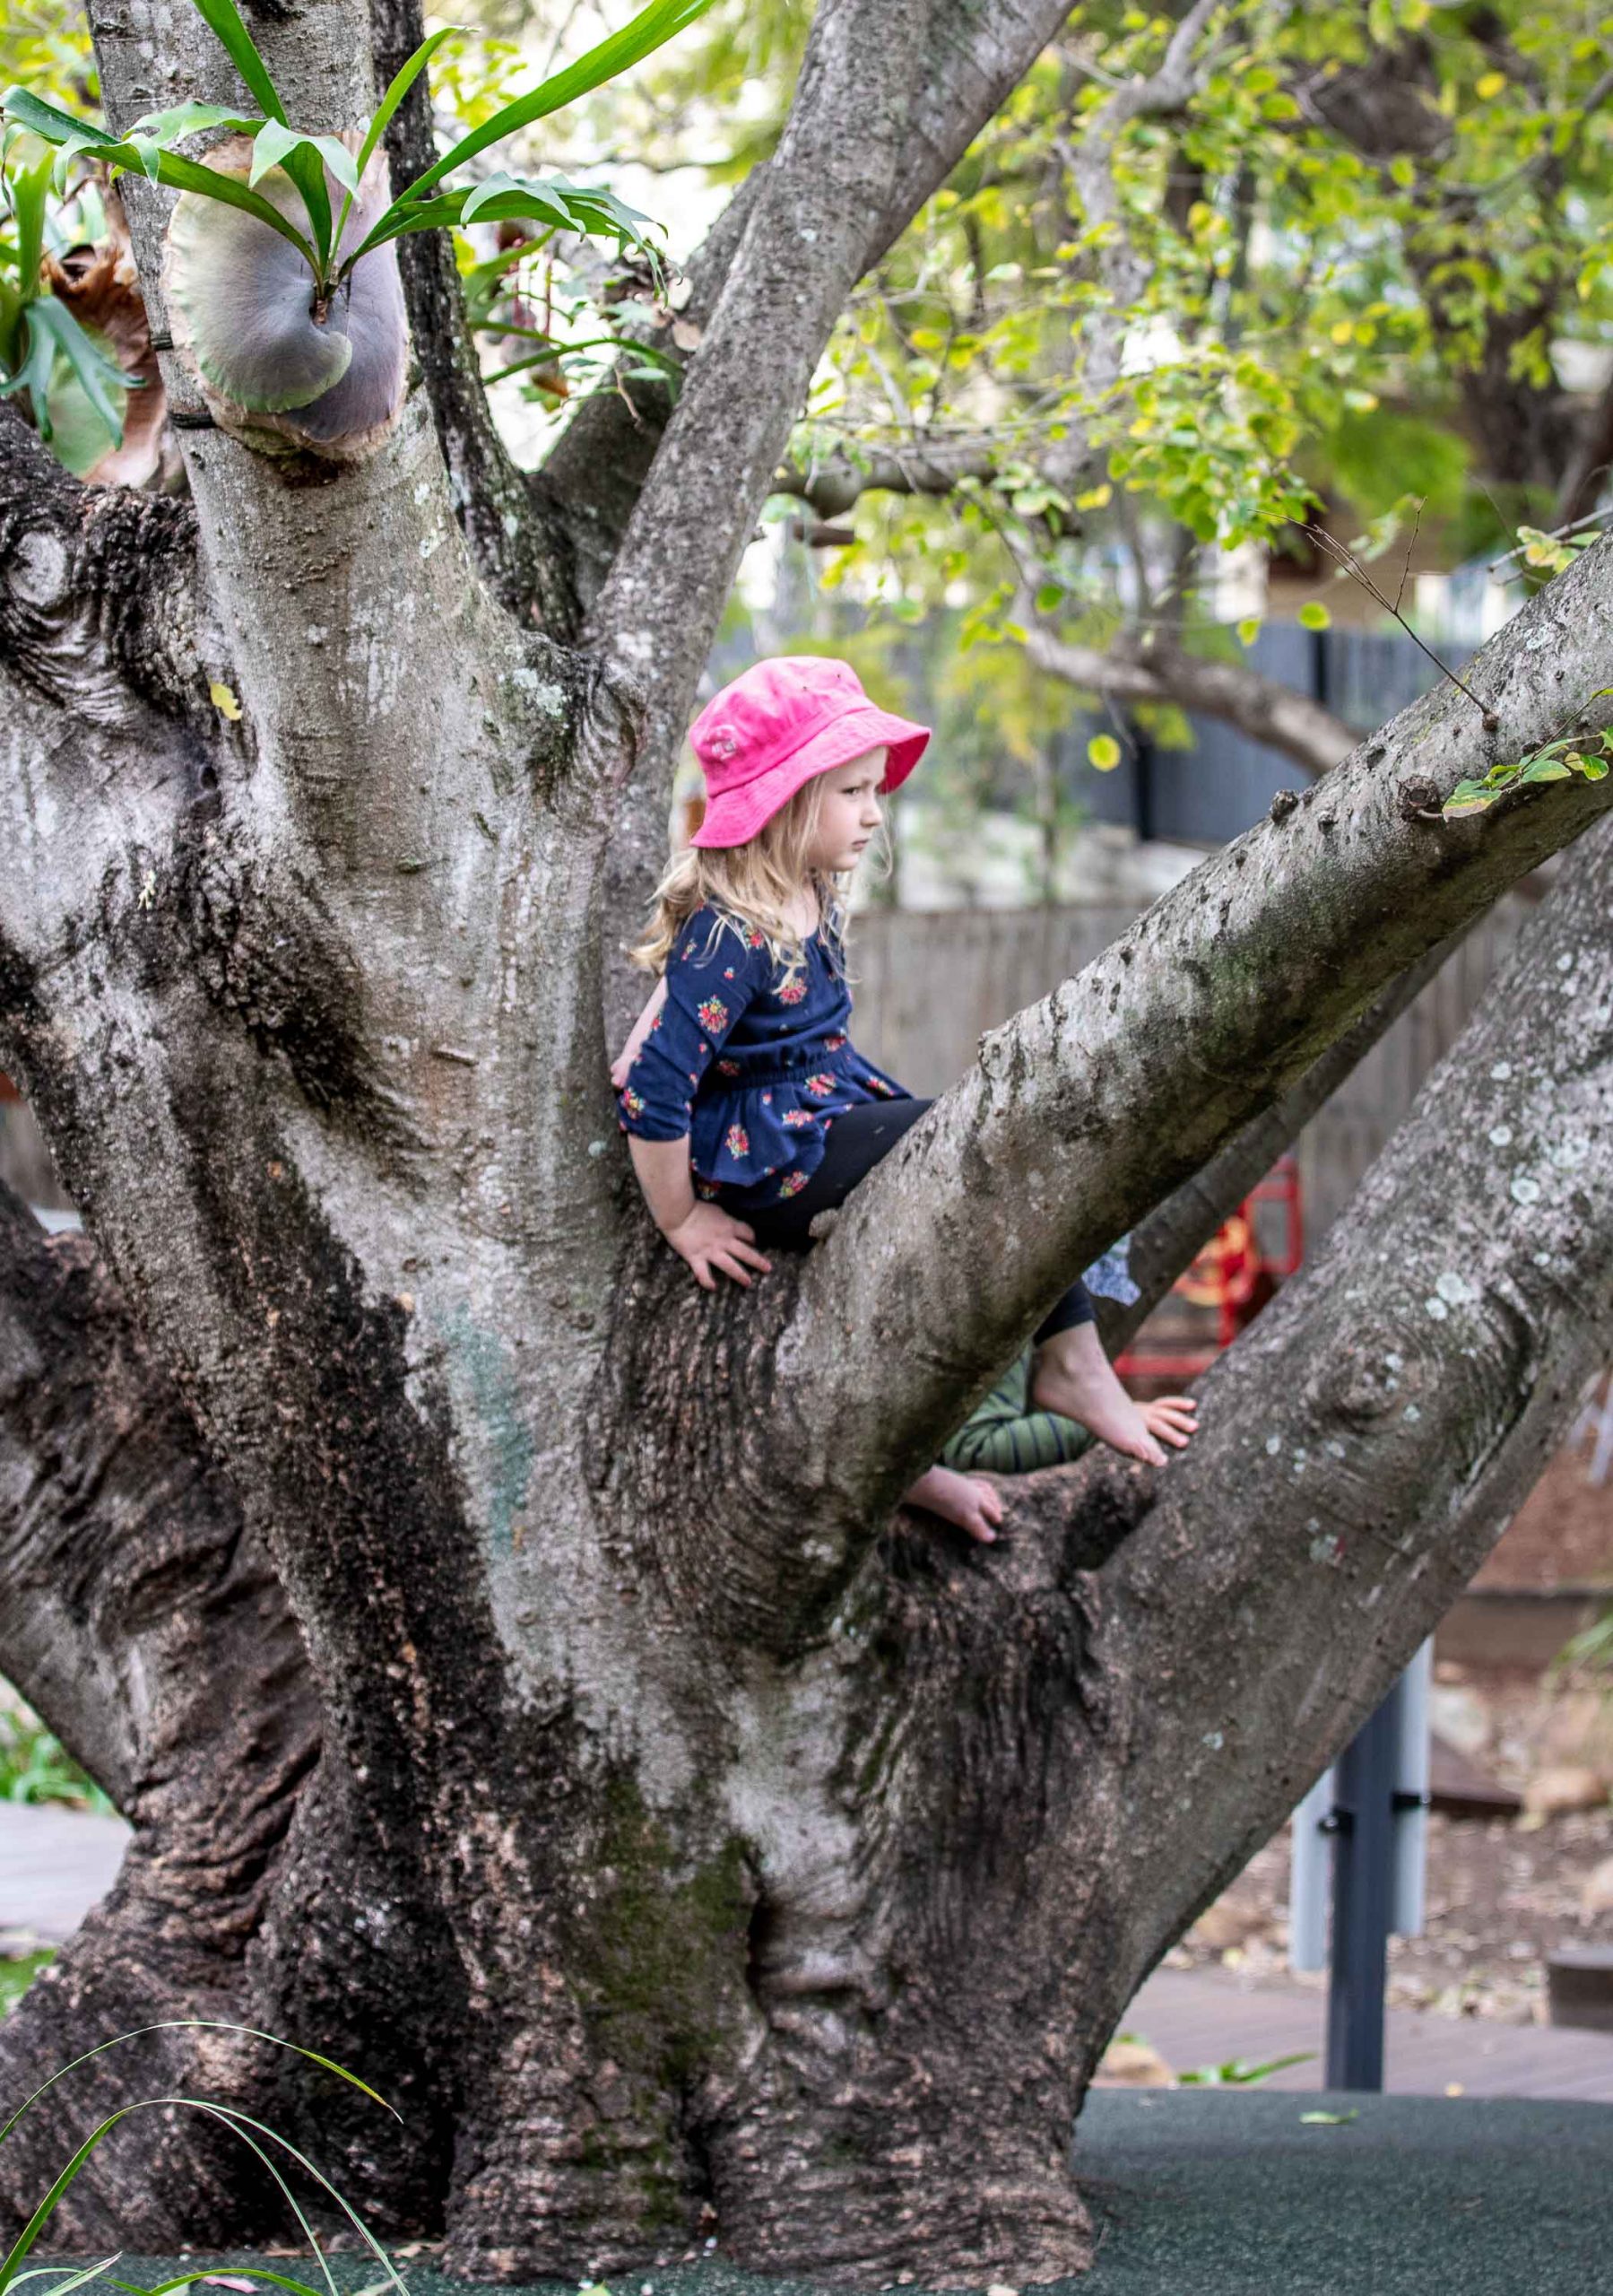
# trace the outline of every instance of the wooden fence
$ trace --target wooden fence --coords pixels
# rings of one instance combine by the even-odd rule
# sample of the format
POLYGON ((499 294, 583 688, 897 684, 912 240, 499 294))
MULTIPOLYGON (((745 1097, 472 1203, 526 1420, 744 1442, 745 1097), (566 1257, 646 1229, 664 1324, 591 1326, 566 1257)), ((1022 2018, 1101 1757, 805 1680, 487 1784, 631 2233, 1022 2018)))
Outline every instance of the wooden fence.
MULTIPOLYGON (((1130 924, 1139 911, 1128 904, 1101 903, 1019 909, 869 910, 856 918, 851 942, 858 1043, 866 1053, 915 1092, 937 1093, 961 1074, 974 1057, 979 1036, 1079 972, 1130 924)), ((1475 926, 1434 981, 1366 1057, 1302 1135, 1300 1155, 1306 1232, 1313 1241, 1323 1232, 1407 1111, 1425 1077, 1450 1048, 1508 952, 1533 904, 1512 894, 1475 926)))

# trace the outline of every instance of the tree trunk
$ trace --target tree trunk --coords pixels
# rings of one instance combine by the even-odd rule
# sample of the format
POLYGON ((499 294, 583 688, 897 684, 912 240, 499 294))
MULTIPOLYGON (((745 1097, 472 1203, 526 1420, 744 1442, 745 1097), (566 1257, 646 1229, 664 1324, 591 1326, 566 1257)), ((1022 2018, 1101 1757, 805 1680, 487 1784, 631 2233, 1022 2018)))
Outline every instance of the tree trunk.
MULTIPOLYGON (((1471 1566, 1566 1415, 1613 1302, 1607 785, 1548 786, 1456 824, 1437 816, 1458 777, 1557 732, 1613 674, 1612 544, 1585 553, 1473 665, 1494 720, 1437 694, 1188 883, 1078 981, 984 1043, 979 1065, 864 1187, 828 1241, 748 1294, 701 1295, 648 1226, 619 1144, 603 1059, 604 949, 631 920, 611 899, 663 792, 667 749, 822 336, 872 244, 926 194, 1063 11, 915 2, 903 14, 915 61, 866 142, 843 134, 884 22, 872 0, 825 0, 788 135, 715 274, 712 328, 611 551, 584 652, 536 628, 523 561, 455 516, 443 454, 477 464, 464 364, 431 360, 392 438, 356 467, 266 463, 217 431, 184 428, 189 507, 83 493, 0 408, 1 1058, 23 1083, 100 1257, 0 1215, 0 1535, 18 1575, 0 1657, 118 1796, 137 1832, 120 1886, 0 2032, 10 2089, 126 2026, 200 2010, 339 2058, 394 2100, 402 2126, 261 2040, 164 2032, 54 2088, 0 2156, 0 2213, 25 2215, 95 2104, 175 2087, 244 2105, 310 2148, 385 2233, 447 2231, 449 2270, 499 2280, 639 2266, 711 2228, 736 2262, 854 2287, 1058 2277, 1091 2253, 1066 2148, 1084 2083, 1138 1977, 1322 1766, 1471 1566), (1158 1479, 1110 1459, 1026 1484, 1002 1548, 977 1551, 891 1512, 898 1493, 1083 1260, 1276 1109, 1392 980, 1529 866, 1593 823, 1517 961, 1314 1275, 1216 1373, 1195 1451, 1158 1479), (801 179, 817 180, 819 240, 788 224, 801 179), (1519 1150, 1495 1187, 1483 1143, 1509 1125, 1519 1150)), ((272 2191, 208 2123, 162 2114, 72 2187, 59 2237, 164 2247, 285 2229, 272 2191)), ((296 118, 332 129, 364 109, 353 11, 258 28, 296 118)), ((100 10, 101 77, 117 120, 172 92, 223 93, 216 52, 165 26, 156 63, 100 10)), ((129 204, 154 319, 162 213, 151 187, 129 204)), ((169 403, 200 411, 169 354, 169 403)))

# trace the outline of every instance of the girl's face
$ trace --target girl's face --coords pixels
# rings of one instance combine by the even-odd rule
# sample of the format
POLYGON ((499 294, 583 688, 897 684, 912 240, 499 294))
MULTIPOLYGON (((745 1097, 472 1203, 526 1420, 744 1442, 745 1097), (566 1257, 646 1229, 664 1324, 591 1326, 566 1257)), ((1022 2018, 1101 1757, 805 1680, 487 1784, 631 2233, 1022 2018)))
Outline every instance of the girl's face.
POLYGON ((814 834, 805 857, 809 868, 827 874, 853 870, 880 825, 882 813, 878 793, 887 770, 889 752, 884 746, 824 774, 814 834))

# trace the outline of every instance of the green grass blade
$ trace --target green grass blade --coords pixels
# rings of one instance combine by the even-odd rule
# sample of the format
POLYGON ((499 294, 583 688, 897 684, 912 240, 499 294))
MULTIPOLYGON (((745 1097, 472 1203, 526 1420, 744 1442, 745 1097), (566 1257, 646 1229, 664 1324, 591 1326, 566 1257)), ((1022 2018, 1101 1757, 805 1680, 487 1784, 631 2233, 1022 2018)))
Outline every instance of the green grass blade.
MULTIPOLYGON (((121 2252, 114 2252, 111 2257, 69 2274, 67 2279, 56 2279, 51 2290, 40 2292, 40 2296, 70 2296, 70 2292, 89 2283, 117 2262, 121 2252)), ((67 2267, 56 2265, 43 2265, 30 2267, 15 2274, 11 2284, 14 2289, 31 2280, 58 2274, 67 2267)))
POLYGON ((69 2073, 108 2050, 152 2032, 170 2030, 214 2030, 230 2031, 269 2042, 331 2071, 385 2109, 402 2124, 403 2116, 364 2081, 334 2060, 265 2031, 228 2022, 197 2018, 160 2021, 108 2039, 57 2070, 16 2109, 0 2128, 0 2144, 37 2100, 69 2073))
MULTIPOLYGON (((326 2296, 339 2295, 317 2235, 282 2173, 267 2152, 247 2130, 251 2127, 282 2147, 342 2209, 386 2270, 397 2296, 408 2296, 390 2262, 365 2224, 328 2179, 284 2138, 250 2117, 211 2100, 176 2095, 142 2100, 120 2109, 102 2121, 77 2150, 36 2208, 0 2269, 0 2296, 4 2296, 17 2276, 17 2269, 48 2224, 57 2205, 97 2146, 122 2119, 141 2111, 178 2105, 201 2112, 223 2123, 254 2153, 277 2187, 311 2248, 326 2283, 326 2296)), ((200 2268, 173 2285, 183 2285, 200 2275, 200 2268)))
MULTIPOLYGON (((325 2281, 326 2296, 338 2296, 333 2274, 316 2233, 286 2181, 264 2148, 238 2124, 247 2121, 247 2117, 212 2101, 176 2098, 169 2101, 187 2103, 225 2123, 258 2159, 278 2186, 312 2250, 325 2281)), ((299 2161, 303 2157, 273 2131, 264 2130, 299 2161)), ((326 2182, 317 2171, 309 2170, 322 2185, 326 2182)))
POLYGON ((21 2265, 50 2219, 60 2198, 102 2138, 126 2116, 143 2108, 139 2103, 121 2108, 100 2125, 77 2150, 32 2213, 0 2268, 0 2296, 9 2288, 21 2265))
MULTIPOLYGON (((169 2101, 186 2102, 227 2121, 249 2146, 254 2141, 244 2133, 249 2127, 272 2141, 293 2160, 341 2209, 383 2267, 395 2296, 409 2296, 390 2259, 361 2218, 330 2179, 294 2146, 276 2131, 235 2108, 199 2100, 176 2099, 169 2101)), ((310 2229, 303 2224, 328 2282, 330 2278, 327 2266, 310 2229)), ((332 2282, 330 2296, 338 2296, 332 2282)), ((300 2211, 297 2211, 299 2222, 304 2222, 300 2211)))
MULTIPOLYGON (((211 2267, 200 2266, 181 2275, 160 2283, 154 2288, 148 2289, 112 2277, 108 2284, 132 2296, 173 2296, 173 2292, 191 2286, 211 2271, 211 2267)), ((301 2282, 258 2266, 232 2265, 228 2268, 232 2274, 265 2282, 290 2292, 291 2296, 320 2296, 320 2292, 301 2282)), ((57 2296, 57 2292, 48 2292, 47 2296, 57 2296)))
POLYGON ((267 66, 251 38, 232 0, 194 0, 199 13, 228 52, 243 82, 268 117, 284 122, 288 117, 267 66))
POLYGON ((403 196, 404 201, 416 202, 447 173, 482 150, 570 103, 627 70, 691 24, 712 4, 712 0, 651 0, 629 22, 532 92, 506 105, 439 158, 403 196))

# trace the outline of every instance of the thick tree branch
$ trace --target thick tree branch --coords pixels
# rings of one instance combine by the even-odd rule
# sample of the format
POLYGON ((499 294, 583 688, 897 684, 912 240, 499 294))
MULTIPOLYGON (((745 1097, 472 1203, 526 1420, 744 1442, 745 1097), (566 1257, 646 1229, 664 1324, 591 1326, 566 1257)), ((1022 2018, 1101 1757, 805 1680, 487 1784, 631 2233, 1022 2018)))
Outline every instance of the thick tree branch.
POLYGON ((855 459, 841 453, 805 466, 786 461, 776 474, 770 491, 799 498, 827 522, 842 517, 864 493, 874 491, 943 496, 954 491, 962 477, 989 479, 998 467, 998 457, 987 442, 963 439, 927 441, 907 449, 883 449, 855 459))
POLYGON ((831 1639, 898 1648, 917 1692, 900 1734, 902 1767, 929 1779, 924 1805, 977 1920, 986 1919, 999 1866, 1012 1875, 1011 1931, 1026 1942, 1025 1967, 1051 1972, 1036 2001, 1037 2029, 1059 2033, 1078 2099, 1138 1984, 1160 1953, 1272 1831, 1374 1705, 1477 1565, 1561 1438, 1586 1378, 1613 1349, 1613 1166, 1600 1149, 1613 1118, 1613 821, 1588 831, 1509 966, 1311 1265, 1208 1376, 1201 1434, 1162 1478, 1101 1452, 1019 1484, 1010 1540, 988 1551, 902 1536, 845 1606, 831 1639), (1000 1826, 1016 1845, 1012 1860, 981 1857, 978 1839, 1000 1826))
POLYGON ((48 1238, 18 1199, 0 1185, 0 1544, 7 1596, 0 1622, 0 1667, 108 1792, 131 1814, 162 1771, 164 1734, 191 1732, 204 1713, 218 1730, 262 1731, 271 1710, 297 1765, 307 1766, 314 1718, 299 1639, 271 1567, 243 1533, 239 1506, 166 1378, 149 1355, 86 1237, 48 1238))
POLYGON ((1140 1297, 1129 1305, 1101 1297, 1095 1300, 1105 1345, 1112 1356, 1127 1344, 1199 1253, 1287 1150, 1453 954, 1457 940, 1440 944, 1392 985, 1330 1047, 1300 1080, 1154 1208, 1132 1233, 1126 1264, 1140 1297))
MULTIPOLYGON (((456 515, 481 578, 507 609, 537 622, 551 636, 564 641, 576 635, 578 615, 563 530, 542 515, 542 502, 498 433, 483 387, 476 344, 469 329, 450 232, 418 233, 400 242, 399 251, 413 344, 429 395, 456 515)), ((436 157, 427 74, 421 74, 394 117, 386 138, 395 189, 401 192, 429 167, 436 157)), ((370 0, 377 85, 386 86, 426 35, 421 0, 370 0)))
POLYGON ((1070 685, 1123 700, 1164 701, 1221 720, 1261 743, 1281 752, 1313 777, 1325 774, 1356 744, 1355 732, 1326 708, 1298 691, 1239 663, 1201 658, 1172 644, 1151 647, 1132 657, 1065 641, 1029 617, 1026 650, 1038 667, 1070 685))
POLYGON ((0 400, 0 664, 70 714, 98 725, 128 726, 144 722, 153 703, 169 713, 198 717, 210 707, 196 648, 194 597, 196 576, 195 523, 187 503, 125 489, 87 487, 73 478, 25 423, 13 400, 0 400))
POLYGON ((793 1578, 796 1618, 811 1617, 865 1550, 879 1506, 952 1430, 995 1368, 1010 1358, 1066 1281, 1295 1083, 1382 987, 1609 807, 1609 784, 1554 784, 1471 820, 1442 822, 1437 806, 1458 779, 1562 732, 1613 666, 1613 544, 1600 544, 1541 594, 1477 657, 1471 677, 1500 721, 1487 735, 1472 705, 1448 687, 1426 695, 1302 799, 1206 862, 1073 982, 984 1040, 980 1062, 859 1189, 826 1245, 809 1258, 794 1314, 778 1345, 782 1405, 767 1432, 776 1464, 801 1447, 844 1503, 845 1535, 804 1559, 780 1535, 771 1561, 793 1578), (823 1459, 805 1431, 834 1427, 835 1453, 823 1459))
POLYGON ((1107 1753, 1125 1778, 1126 1822, 1104 1867, 1120 1952, 1111 2015, 1172 1936, 1269 1833, 1366 1714, 1483 1558, 1560 1441, 1586 1381, 1613 1353, 1613 822, 1587 831, 1503 974, 1312 1264, 1214 1369, 1202 1389, 1203 1432, 1159 1484, 1157 1503, 1105 1572, 1097 1659, 1114 1683, 1135 1686, 1107 1753), (1162 1815, 1186 1796, 1203 1830, 1185 1866, 1162 1815))

